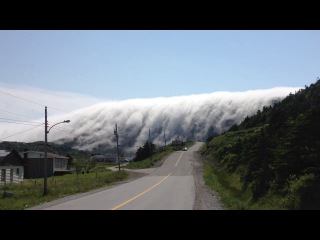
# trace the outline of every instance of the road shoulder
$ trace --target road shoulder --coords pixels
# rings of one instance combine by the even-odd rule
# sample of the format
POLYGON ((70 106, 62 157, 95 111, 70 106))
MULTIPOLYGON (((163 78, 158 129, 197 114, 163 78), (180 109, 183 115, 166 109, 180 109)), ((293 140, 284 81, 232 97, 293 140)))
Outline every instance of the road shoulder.
POLYGON ((149 174, 141 171, 128 171, 129 175, 127 179, 122 181, 116 182, 101 188, 96 189, 86 192, 72 195, 64 197, 48 202, 26 209, 27 210, 42 210, 49 207, 63 203, 72 200, 86 196, 102 191, 112 188, 125 183, 133 181, 144 176, 148 175, 149 174))
POLYGON ((195 203, 194 206, 193 210, 223 210, 223 208, 219 200, 219 196, 218 196, 217 192, 209 188, 205 183, 203 177, 203 161, 200 156, 198 152, 194 152, 193 157, 194 161, 192 165, 193 165, 193 173, 196 189, 195 203))

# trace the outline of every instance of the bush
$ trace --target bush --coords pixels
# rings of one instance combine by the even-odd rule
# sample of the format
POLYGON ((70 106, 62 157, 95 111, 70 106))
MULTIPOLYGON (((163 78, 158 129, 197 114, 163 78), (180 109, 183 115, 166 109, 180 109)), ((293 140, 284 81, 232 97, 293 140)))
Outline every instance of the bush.
POLYGON ((320 209, 320 185, 319 187, 320 182, 318 178, 313 174, 308 174, 298 177, 294 175, 290 176, 289 180, 289 184, 287 188, 288 194, 288 207, 291 209, 320 209))

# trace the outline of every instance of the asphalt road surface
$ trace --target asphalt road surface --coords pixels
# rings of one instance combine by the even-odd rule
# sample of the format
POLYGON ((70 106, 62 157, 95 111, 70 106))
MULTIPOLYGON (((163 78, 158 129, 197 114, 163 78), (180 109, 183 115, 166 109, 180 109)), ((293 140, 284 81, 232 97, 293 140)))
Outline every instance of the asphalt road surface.
POLYGON ((192 173, 193 152, 198 150, 203 143, 197 143, 186 151, 177 151, 171 154, 162 165, 161 167, 156 168, 146 176, 137 179, 133 181, 122 184, 115 187, 88 195, 65 201, 56 205, 46 207, 40 209, 47 210, 193 210, 195 201, 195 182, 192 173))

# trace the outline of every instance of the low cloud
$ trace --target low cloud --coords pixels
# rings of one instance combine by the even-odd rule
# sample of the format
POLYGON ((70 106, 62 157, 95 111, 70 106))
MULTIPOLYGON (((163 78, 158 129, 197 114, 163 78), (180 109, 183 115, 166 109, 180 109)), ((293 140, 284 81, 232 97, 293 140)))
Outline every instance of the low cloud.
MULTIPOLYGON (((165 130, 167 144, 176 139, 185 140, 189 139, 204 140, 212 129, 217 133, 226 130, 235 123, 239 123, 247 116, 253 115, 260 109, 282 99, 290 93, 295 93, 299 88, 278 87, 264 90, 256 90, 241 92, 217 92, 206 94, 163 98, 143 99, 133 99, 121 101, 102 101, 91 97, 70 93, 56 93, 30 88, 26 91, 22 89, 6 89, 0 85, 0 90, 37 102, 62 110, 70 111, 70 114, 56 112, 49 108, 50 113, 48 119, 51 124, 68 119, 72 121, 68 124, 62 124, 52 129, 48 135, 48 140, 61 143, 72 140, 76 147, 83 150, 104 149, 109 149, 115 146, 114 128, 117 122, 120 145, 128 151, 135 151, 138 147, 143 145, 148 138, 150 127, 152 141, 159 145, 164 145, 164 132, 165 130)), ((2 139, 8 136, 32 127, 0 122, 0 139, 4 141, 44 141, 44 130, 43 126, 34 129, 10 138, 2 139)), ((0 93, 1 104, 0 109, 33 116, 29 106, 36 108, 35 116, 40 116, 44 114, 43 108, 28 103, 0 93)), ((44 122, 43 117, 38 117, 37 122, 44 122)), ((15 119, 19 116, 10 116, 15 119)))

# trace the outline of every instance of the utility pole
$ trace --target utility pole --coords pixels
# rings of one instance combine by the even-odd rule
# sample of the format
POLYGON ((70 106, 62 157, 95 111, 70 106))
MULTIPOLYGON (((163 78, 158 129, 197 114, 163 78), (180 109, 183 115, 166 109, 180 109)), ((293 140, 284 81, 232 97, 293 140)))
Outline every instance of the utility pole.
POLYGON ((164 131, 164 142, 166 148, 166 142, 165 129, 164 131))
POLYGON ((150 154, 150 158, 152 162, 152 149, 151 142, 150 131, 150 127, 149 129, 149 144, 150 154))
POLYGON ((45 149, 44 158, 44 195, 47 195, 48 191, 47 184, 47 168, 48 170, 47 163, 47 147, 48 145, 47 140, 47 136, 50 130, 50 129, 59 124, 64 123, 68 123, 71 121, 69 120, 65 120, 61 122, 59 122, 53 125, 48 129, 47 112, 47 108, 45 105, 45 142, 44 151, 45 149))
POLYGON ((45 144, 44 148, 45 150, 44 167, 44 195, 47 195, 48 191, 47 186, 47 108, 45 105, 45 144))
POLYGON ((118 136, 117 127, 117 123, 115 126, 114 135, 116 136, 117 146, 117 158, 119 170, 120 172, 120 166, 119 151, 118 136))

